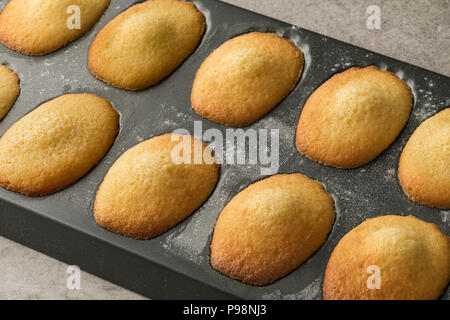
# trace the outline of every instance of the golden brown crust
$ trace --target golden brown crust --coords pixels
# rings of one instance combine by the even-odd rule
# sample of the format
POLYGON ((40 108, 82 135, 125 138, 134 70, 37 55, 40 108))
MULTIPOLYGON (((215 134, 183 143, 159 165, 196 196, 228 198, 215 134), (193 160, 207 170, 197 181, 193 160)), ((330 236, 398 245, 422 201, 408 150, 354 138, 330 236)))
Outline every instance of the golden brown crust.
POLYGON ((234 126, 243 126, 248 125, 260 118, 276 106, 296 85, 302 72, 304 61, 302 52, 290 41, 271 33, 252 32, 234 38, 227 41, 218 48, 203 62, 196 75, 191 94, 191 101, 192 107, 200 116, 219 123, 234 126))
POLYGON ((312 255, 323 243, 331 229, 335 216, 333 200, 320 183, 310 179, 300 174, 279 174, 252 184, 235 196, 225 207, 220 214, 215 227, 211 245, 211 255, 210 259, 212 267, 225 275, 253 285, 265 285, 273 282, 284 276, 296 268, 312 255))
POLYGON ((404 191, 410 199, 424 205, 446 209, 450 209, 450 108, 447 108, 421 123, 412 135, 404 148, 400 158, 398 173, 400 183, 404 191))
POLYGON ((194 162, 194 153, 186 154, 189 163, 177 163, 172 156, 172 152, 178 153, 180 147, 192 148, 197 144, 201 146, 202 154, 209 154, 214 159, 208 146, 196 140, 191 136, 183 136, 172 134, 166 134, 145 141, 133 147, 120 156, 107 173, 97 193, 94 208, 95 221, 101 226, 114 232, 131 237, 145 239, 156 237, 177 224, 194 212, 211 194, 218 179, 219 167, 216 163, 210 163, 205 160, 200 159, 194 162))
POLYGON ((311 159, 326 165, 341 168, 351 168, 360 166, 371 161, 389 146, 396 138, 408 121, 412 105, 412 96, 411 91, 407 84, 388 71, 382 71, 373 66, 365 68, 354 67, 332 77, 318 88, 308 99, 303 108, 297 128, 296 143, 298 151, 311 159))
POLYGON ((19 77, 15 72, 8 67, 0 64, 0 119, 2 119, 8 112, 14 104, 16 100, 20 93, 19 77))
POLYGON ((113 19, 98 33, 91 46, 89 54, 89 69, 95 77, 113 86, 130 90, 141 90, 157 83, 169 75, 194 51, 201 39, 205 29, 205 19, 203 15, 192 3, 176 0, 150 0, 131 7, 113 19))
POLYGON ((108 101, 104 99, 91 94, 67 94, 51 100, 43 104, 25 116, 13 125, 0 139, 0 185, 4 188, 30 196, 42 196, 58 191, 75 182, 84 175, 101 160, 112 144, 118 132, 119 116, 108 101))
POLYGON ((6 6, 0 15, 0 42, 10 48, 23 54, 32 55, 44 55, 60 49, 72 41, 80 37, 92 27, 98 20, 109 5, 110 0, 60 0, 56 1, 40 0, 11 0, 6 6), (68 29, 67 22, 71 15, 67 12, 67 8, 72 5, 77 5, 80 9, 80 29, 68 29))
POLYGON ((393 215, 387 215, 367 220, 346 234, 338 243, 331 256, 326 269, 323 288, 323 298, 329 300, 410 300, 437 299, 446 287, 450 278, 450 239, 434 224, 425 222, 412 216, 405 217, 393 215), (380 289, 369 289, 367 284, 368 278, 374 274, 367 272, 369 266, 379 266, 380 289))

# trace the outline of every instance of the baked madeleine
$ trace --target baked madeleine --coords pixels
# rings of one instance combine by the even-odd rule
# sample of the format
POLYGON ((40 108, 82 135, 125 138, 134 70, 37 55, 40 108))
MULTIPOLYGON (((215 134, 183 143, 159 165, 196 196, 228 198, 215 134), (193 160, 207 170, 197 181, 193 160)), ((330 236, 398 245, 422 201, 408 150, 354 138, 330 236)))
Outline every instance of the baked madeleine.
POLYGON ((130 90, 139 90, 144 89, 157 83, 169 75, 194 51, 201 39, 205 29, 205 19, 203 15, 192 3, 176 0, 150 0, 132 6, 109 22, 97 35, 92 44, 89 54, 89 69, 95 77, 108 83, 113 86, 130 90))
POLYGON ((31 196, 42 196, 58 191, 75 182, 83 176, 102 159, 111 146, 118 132, 119 124, 119 114, 113 108, 109 101, 91 94, 67 94, 51 100, 41 105, 26 115, 7 130, 5 134, 0 138, 0 185, 7 189, 31 196))
POLYGON ((0 120, 6 115, 13 105, 19 95, 20 91, 19 79, 16 73, 8 67, 0 64, 0 120))
POLYGON ((231 126, 246 126, 256 121, 276 106, 296 85, 302 72, 304 61, 302 52, 291 41, 270 33, 251 32, 234 38, 227 41, 218 48, 203 62, 196 75, 193 85, 191 96, 192 108, 201 116, 212 121, 231 126))
POLYGON ((450 108, 447 108, 426 120, 416 129, 405 146, 400 158, 398 173, 400 183, 404 191, 410 199, 424 205, 446 209, 450 209, 450 108))
POLYGON ((60 49, 72 41, 80 37, 92 27, 99 19, 105 10, 110 5, 110 0, 10 0, 0 15, 0 42, 6 46, 23 54, 30 55, 44 55, 60 49))
POLYGON ((212 192, 218 180, 219 168, 208 146, 188 135, 165 134, 145 141, 133 147, 122 154, 109 170, 100 186, 96 196, 94 208, 95 220, 101 226, 112 231, 126 236, 143 239, 153 238, 163 233, 180 222, 191 214, 204 203, 212 192))
POLYGON ((329 260, 324 277, 323 294, 325 300, 414 300, 437 299, 443 292, 448 284, 450 277, 450 240, 435 224, 425 222, 413 216, 387 215, 366 220, 343 237, 336 246, 329 260))
POLYGON ((329 166, 341 168, 354 168, 368 163, 392 144, 408 121, 412 106, 412 94, 408 85, 392 73, 388 71, 382 71, 373 66, 365 68, 354 67, 335 75, 314 91, 305 104, 301 113, 297 130, 296 143, 298 151, 313 160, 329 166))

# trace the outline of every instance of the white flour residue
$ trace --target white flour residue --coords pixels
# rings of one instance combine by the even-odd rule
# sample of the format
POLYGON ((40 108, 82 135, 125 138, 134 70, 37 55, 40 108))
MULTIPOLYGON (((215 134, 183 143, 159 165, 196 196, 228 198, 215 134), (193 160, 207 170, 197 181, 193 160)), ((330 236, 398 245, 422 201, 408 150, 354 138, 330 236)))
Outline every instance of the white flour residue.
POLYGON ((350 58, 343 56, 345 57, 341 57, 339 62, 334 64, 332 68, 330 70, 333 72, 335 72, 339 70, 342 71, 342 69, 347 69, 354 65, 349 59, 350 58))
POLYGON ((162 247, 173 254, 180 256, 188 260, 197 264, 201 264, 205 258, 201 254, 201 250, 197 250, 197 247, 191 242, 195 242, 196 237, 195 239, 190 236, 184 236, 184 232, 177 236, 177 232, 168 235, 165 240, 161 242, 162 247))
POLYGON ((283 297, 284 300, 320 300, 321 298, 321 293, 322 277, 320 277, 316 279, 310 284, 298 293, 285 295, 283 297))
POLYGON ((379 69, 385 71, 389 68, 388 67, 387 64, 383 63, 380 63, 378 66, 379 69))
POLYGON ((406 82, 409 87, 410 87, 414 100, 415 103, 418 99, 417 91, 415 81, 411 79, 407 79, 406 82))
POLYGON ((428 103, 425 103, 421 106, 420 107, 415 109, 413 113, 414 117, 421 122, 422 122, 430 117, 436 113, 437 111, 436 105, 426 102, 428 103))
POLYGON ((450 211, 446 211, 442 210, 441 212, 440 210, 440 214, 442 222, 446 224, 450 223, 450 211))
POLYGON ((213 194, 202 207, 193 214, 188 222, 180 230, 180 226, 175 227, 165 239, 160 242, 162 246, 171 253, 185 258, 197 264, 200 264, 208 259, 209 251, 205 251, 209 245, 209 238, 212 233, 219 213, 225 205, 229 195, 229 183, 234 183, 236 180, 236 173, 232 170, 227 170, 219 181, 213 194))
POLYGON ((262 295, 262 299, 267 300, 321 300, 321 291, 322 277, 319 277, 306 287, 302 290, 296 293, 290 294, 284 294, 278 289, 271 293, 262 295))
POLYGON ((137 135, 136 137, 136 141, 141 142, 145 140, 145 138, 141 136, 137 135))
POLYGON ((262 299, 265 300, 280 300, 282 298, 282 294, 280 290, 278 289, 270 293, 262 295, 262 299))
POLYGON ((174 127, 178 124, 176 122, 170 119, 166 119, 163 123, 163 126, 166 127, 174 127))
POLYGON ((420 96, 420 98, 423 102, 413 109, 413 115, 420 123, 432 116, 439 111, 439 108, 444 104, 436 102, 435 97, 433 90, 435 84, 433 80, 427 78, 423 78, 428 82, 426 88, 419 88, 413 91, 416 102, 420 96))
POLYGON ((206 30, 205 34, 203 36, 202 42, 206 40, 210 35, 210 33, 212 30, 211 26, 213 25, 211 17, 211 13, 210 11, 202 2, 194 0, 193 3, 199 11, 203 14, 205 18, 206 30))
MULTIPOLYGON (((161 104, 159 107, 164 110, 164 113, 168 115, 164 121, 159 121, 157 125, 158 130, 162 132, 170 132, 176 129, 183 128, 188 129, 190 128, 186 128, 186 122, 193 122, 193 119, 188 115, 177 110, 176 106, 170 105, 161 104)), ((193 132, 190 133, 193 134, 193 132)))
MULTIPOLYGON (((213 194, 202 207, 198 210, 189 218, 188 222, 175 228, 161 243, 164 248, 173 254, 181 256, 195 263, 199 264, 208 259, 209 252, 207 249, 209 245, 209 240, 214 228, 218 215, 228 200, 245 187, 248 183, 265 177, 261 177, 261 163, 255 164, 223 164, 222 169, 221 176, 213 194)), ((254 129, 275 129, 279 130, 279 145, 280 149, 279 154, 284 156, 278 160, 285 162, 289 160, 288 151, 292 149, 291 145, 293 141, 295 133, 295 128, 288 126, 278 119, 271 117, 267 117, 254 124, 254 129)), ((171 127, 174 123, 170 121, 162 125, 171 127)), ((268 152, 272 153, 271 145, 268 145, 268 152)), ((183 115, 188 118, 189 116, 183 115)))
POLYGON ((310 50, 310 46, 306 41, 302 40, 302 39, 299 33, 299 28, 292 25, 291 29, 287 35, 282 34, 281 36, 285 36, 286 37, 290 40, 302 51, 304 58, 304 65, 303 67, 302 78, 306 76, 311 65, 312 61, 312 56, 310 50))
POLYGON ((387 169, 384 175, 384 179, 389 182, 395 181, 396 177, 396 172, 395 168, 389 168, 391 169, 387 169))
POLYGON ((403 70, 400 70, 394 73, 397 75, 398 79, 399 78, 403 80, 404 80, 404 77, 405 75, 403 70))
POLYGON ((279 166, 281 167, 284 163, 288 162, 295 152, 295 148, 292 147, 294 140, 296 129, 294 126, 290 126, 286 124, 279 119, 269 116, 271 117, 266 117, 254 124, 254 130, 268 129, 268 147, 267 154, 270 155, 275 151, 271 145, 270 130, 278 130, 279 134, 279 148, 278 152, 279 156, 279 166))

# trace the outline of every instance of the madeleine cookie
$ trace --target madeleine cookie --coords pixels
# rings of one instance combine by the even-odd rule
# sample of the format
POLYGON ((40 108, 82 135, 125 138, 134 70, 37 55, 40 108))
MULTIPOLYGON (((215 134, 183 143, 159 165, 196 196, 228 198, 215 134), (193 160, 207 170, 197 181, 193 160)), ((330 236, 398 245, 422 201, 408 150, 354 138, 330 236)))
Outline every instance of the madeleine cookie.
POLYGON ((62 48, 70 42, 80 37, 92 27, 96 23, 110 3, 111 0, 11 0, 6 6, 0 15, 0 42, 6 46, 23 54, 32 55, 44 55, 62 48))
POLYGON ((211 264, 213 268, 228 276, 253 285, 265 285, 276 281, 296 268, 312 255, 323 243, 331 229, 335 216, 333 200, 320 183, 310 179, 300 174, 278 174, 253 184, 235 196, 225 207, 220 214, 215 227, 211 245, 211 264))
POLYGON ((302 72, 304 61, 302 52, 290 41, 271 33, 263 33, 253 32, 239 36, 227 41, 218 48, 203 62, 196 75, 193 85, 191 96, 192 107, 200 116, 219 123, 234 126, 244 126, 252 123, 260 118, 276 106, 295 86, 299 79, 302 72))
POLYGON ((351 68, 334 76, 319 87, 308 99, 303 108, 298 125, 296 140, 297 150, 309 158, 326 165, 341 168, 354 168, 365 164, 371 161, 383 151, 394 141, 408 121, 412 105, 412 96, 411 91, 407 84, 390 72, 380 70, 373 66, 365 68, 351 68))
POLYGON ((450 209, 450 108, 447 108, 423 122, 414 132, 405 146, 400 158, 398 173, 400 183, 404 191, 410 199, 424 205, 446 209, 450 209))
POLYGON ((192 3, 176 0, 150 0, 133 6, 109 22, 97 35, 91 47, 89 54, 89 69, 95 77, 108 83, 113 86, 130 90, 141 90, 157 83, 174 71, 196 48, 205 30, 205 19, 203 15, 192 3))
POLYGON ((332 254, 327 266, 324 279, 323 292, 324 299, 332 300, 412 300, 437 299, 445 289, 450 279, 450 245, 449 238, 434 224, 425 222, 412 216, 405 217, 393 215, 387 215, 367 220, 349 232, 339 241, 332 254))
POLYGON ((118 131, 119 121, 119 116, 108 101, 91 94, 67 94, 46 102, 25 116, 13 125, 0 139, 0 186, 30 196, 38 196, 50 194, 66 187, 79 179, 101 160, 112 144, 118 131))
POLYGON ((219 169, 211 150, 208 146, 188 135, 165 134, 145 141, 126 151, 111 167, 100 186, 95 199, 94 212, 96 222, 101 226, 114 232, 131 237, 144 239, 156 237, 177 224, 187 217, 203 204, 212 192, 218 180, 219 169), (202 154, 208 155, 210 159, 202 159, 202 154), (196 154, 200 155, 200 159, 196 158, 196 154))
POLYGON ((17 98, 20 92, 19 79, 16 73, 6 66, 0 64, 0 120, 6 115, 13 105, 17 98))

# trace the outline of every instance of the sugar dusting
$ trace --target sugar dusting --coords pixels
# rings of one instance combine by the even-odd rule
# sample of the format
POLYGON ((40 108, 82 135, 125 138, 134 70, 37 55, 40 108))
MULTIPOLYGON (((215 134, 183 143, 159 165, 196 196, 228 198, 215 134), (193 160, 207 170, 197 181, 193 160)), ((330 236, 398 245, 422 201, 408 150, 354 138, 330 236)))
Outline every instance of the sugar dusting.
POLYGON ((450 225, 450 211, 445 210, 441 210, 440 213, 441 219, 443 223, 448 225, 449 223, 450 225))
POLYGON ((284 295, 283 299, 288 300, 317 300, 321 299, 321 293, 322 277, 320 277, 316 279, 310 284, 302 290, 297 293, 284 295))
MULTIPOLYGON (((222 167, 220 179, 212 195, 203 206, 198 209, 180 228, 176 228, 172 231, 161 241, 161 245, 171 253, 185 258, 194 263, 199 264, 207 260, 209 253, 208 248, 209 244, 209 240, 213 231, 216 220, 221 210, 226 204, 241 188, 240 180, 249 181, 257 180, 260 176, 260 165, 237 164, 233 165, 225 164, 222 167)), ((280 132, 280 149, 293 139, 294 130, 277 119, 269 117, 255 124, 255 129, 266 128, 277 128, 280 132)))
POLYGON ((385 180, 390 182, 394 182, 396 178, 396 169, 394 168, 390 168, 386 170, 384 174, 384 178, 385 180))
POLYGON ((209 243, 209 239, 215 224, 219 211, 224 205, 228 195, 227 188, 228 173, 233 172, 229 169, 219 182, 213 194, 207 202, 187 220, 179 231, 177 227, 174 231, 170 231, 166 238, 161 241, 162 246, 171 253, 185 258, 194 263, 199 264, 208 259, 209 252, 205 252, 209 243))
MULTIPOLYGON (((258 164, 228 164, 226 163, 221 166, 221 174, 216 188, 211 196, 203 206, 201 207, 179 227, 173 229, 161 242, 162 247, 172 254, 180 256, 196 264, 200 264, 208 260, 209 253, 208 248, 210 238, 214 228, 215 223, 219 214, 222 209, 231 198, 243 188, 242 183, 254 181, 266 177, 261 175, 261 168, 265 166, 258 164)), ((279 131, 280 165, 290 160, 294 153, 291 146, 295 135, 295 128, 286 124, 279 119, 272 116, 267 116, 254 124, 252 129, 256 130, 263 129, 275 129, 279 131)), ((193 118, 191 116, 176 110, 175 106, 163 106, 168 114, 176 114, 175 120, 169 120, 159 123, 159 130, 170 131, 170 129, 186 127, 185 122, 192 122, 193 118)), ((270 154, 272 151, 269 144, 267 152, 270 154)), ((234 148, 238 147, 236 143, 234 148)))
POLYGON ((307 41, 304 41, 301 36, 299 32, 299 28, 295 26, 291 26, 290 30, 284 31, 286 30, 280 30, 281 32, 280 36, 287 38, 293 42, 302 52, 304 57, 304 65, 303 69, 302 76, 303 77, 308 74, 308 71, 310 67, 312 62, 312 58, 310 50, 310 46, 307 41))
POLYGON ((449 102, 447 101, 443 102, 438 100, 438 96, 434 93, 435 85, 434 81, 425 77, 426 86, 420 87, 413 91, 417 102, 419 95, 420 97, 420 105, 419 105, 413 109, 413 116, 420 122, 422 122, 435 114, 444 106, 449 102))

